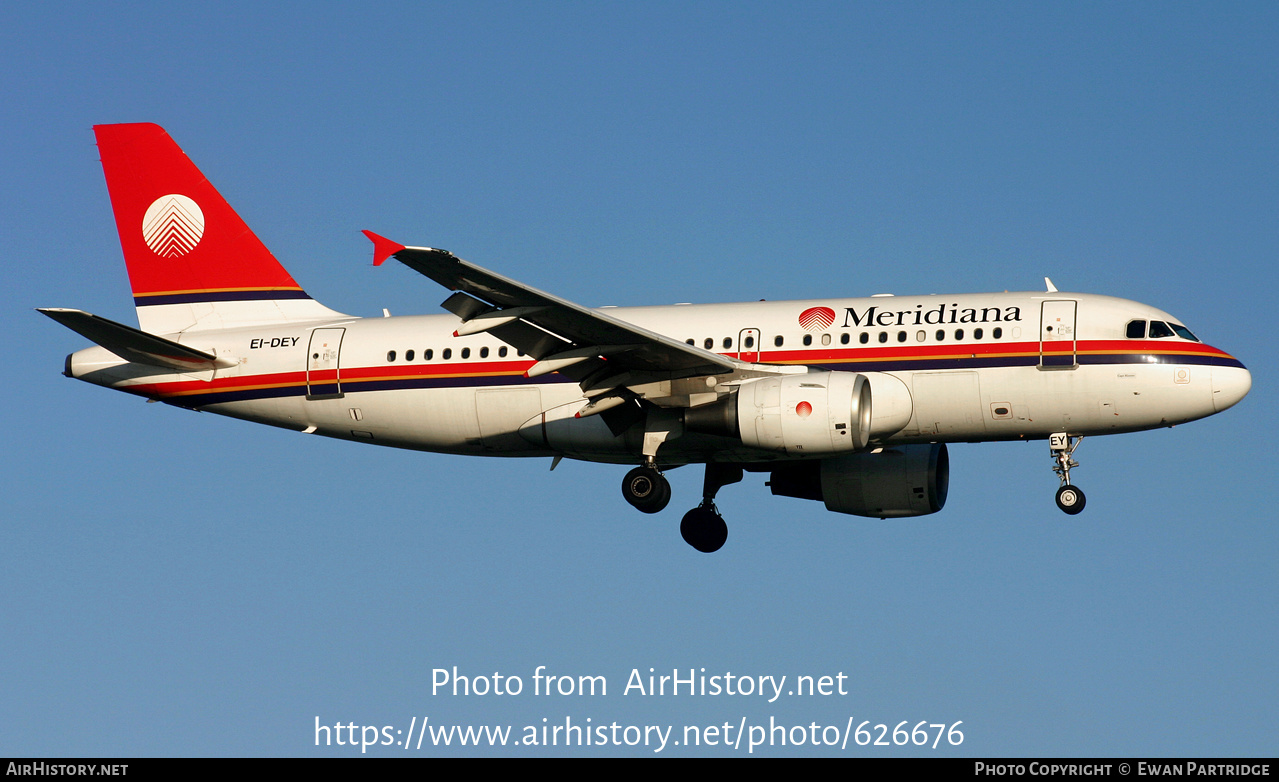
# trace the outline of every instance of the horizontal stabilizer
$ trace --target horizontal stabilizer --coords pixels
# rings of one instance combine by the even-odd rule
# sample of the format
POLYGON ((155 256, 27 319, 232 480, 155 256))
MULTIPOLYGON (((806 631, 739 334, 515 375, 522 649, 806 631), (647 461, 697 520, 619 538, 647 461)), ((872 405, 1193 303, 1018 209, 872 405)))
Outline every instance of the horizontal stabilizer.
POLYGON ((213 355, 80 310, 55 308, 38 308, 42 313, 127 361, 171 369, 182 372, 203 371, 234 366, 236 362, 218 358, 213 355))

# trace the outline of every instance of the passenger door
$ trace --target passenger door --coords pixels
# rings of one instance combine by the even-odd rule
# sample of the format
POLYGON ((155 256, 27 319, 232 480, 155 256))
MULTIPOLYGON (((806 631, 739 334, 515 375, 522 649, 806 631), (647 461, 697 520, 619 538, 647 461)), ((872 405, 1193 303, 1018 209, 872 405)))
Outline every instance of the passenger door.
POLYGON ((1076 314, 1077 302, 1073 300, 1051 300, 1042 302, 1041 313, 1040 342, 1040 369, 1073 369, 1076 365, 1076 314))
POLYGON ((307 354, 307 400, 341 398, 340 373, 340 350, 345 328, 319 328, 312 331, 307 354))

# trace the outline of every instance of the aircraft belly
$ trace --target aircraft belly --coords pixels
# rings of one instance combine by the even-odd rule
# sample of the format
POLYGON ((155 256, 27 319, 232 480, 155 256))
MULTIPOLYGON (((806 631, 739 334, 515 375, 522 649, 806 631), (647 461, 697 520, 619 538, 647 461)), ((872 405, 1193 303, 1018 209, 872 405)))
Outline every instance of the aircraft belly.
POLYGON ((1147 429, 1177 424, 1205 417, 1215 412, 1212 400, 1212 367, 1199 365, 1155 364, 1120 367, 1111 373, 1115 409, 1114 413, 1123 430, 1147 429))
POLYGON ((482 448, 489 453, 507 451, 528 451, 530 442, 520 435, 520 431, 524 423, 540 415, 542 411, 541 390, 538 386, 512 386, 478 389, 474 393, 474 401, 482 448))
POLYGON ((915 414, 906 429, 922 435, 934 435, 941 439, 960 439, 981 437, 985 431, 985 418, 982 410, 981 383, 977 372, 971 371, 915 372, 910 380, 915 414))
POLYGON ((406 448, 454 453, 481 453, 481 438, 473 395, 469 389, 432 389, 428 390, 389 390, 348 393, 339 398, 307 399, 297 396, 215 404, 206 408, 211 412, 304 431, 312 427, 312 432, 319 435, 406 448))
POLYGON ((580 418, 574 416, 582 408, 584 401, 579 395, 578 399, 552 407, 526 421, 518 432, 529 443, 546 447, 556 452, 583 459, 609 461, 611 457, 640 453, 642 445, 642 433, 631 431, 615 437, 602 416, 597 415, 580 418))
POLYGON ((473 390, 466 388, 439 388, 435 389, 380 391, 352 394, 348 398, 354 403, 362 403, 362 422, 377 438, 402 447, 465 453, 479 453, 483 452, 473 390))
POLYGON ((960 441, 965 440, 1039 438, 1061 430, 1090 435, 1143 430, 1194 420, 1212 414, 1212 375, 1209 367, 1171 364, 1078 366, 1069 370, 1043 370, 1029 367, 987 369, 979 372, 914 373, 909 379, 916 409, 910 424, 890 442, 960 441))

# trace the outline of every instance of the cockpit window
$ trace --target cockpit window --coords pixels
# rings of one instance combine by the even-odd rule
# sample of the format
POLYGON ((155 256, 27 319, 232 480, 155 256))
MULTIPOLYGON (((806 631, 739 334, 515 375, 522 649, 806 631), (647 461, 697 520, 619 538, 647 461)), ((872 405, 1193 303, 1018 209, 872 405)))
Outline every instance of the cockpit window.
POLYGON ((1198 342, 1200 341, 1189 329, 1179 324, 1173 323, 1169 324, 1179 337, 1192 341, 1198 342))
POLYGON ((1133 320, 1128 323, 1126 329, 1126 337, 1132 339, 1140 339, 1145 337, 1146 325, 1146 320, 1133 320))
POLYGON ((1174 336, 1174 332, 1169 328, 1167 324, 1161 321, 1151 321, 1149 335, 1151 339, 1160 338, 1165 338, 1174 336))

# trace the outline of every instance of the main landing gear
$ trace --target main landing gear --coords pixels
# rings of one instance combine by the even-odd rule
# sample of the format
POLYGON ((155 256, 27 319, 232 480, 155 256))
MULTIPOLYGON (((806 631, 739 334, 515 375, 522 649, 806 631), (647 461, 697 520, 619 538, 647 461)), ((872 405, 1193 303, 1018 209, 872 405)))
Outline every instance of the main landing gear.
POLYGON ((681 534, 687 544, 704 553, 711 553, 720 549, 728 538, 728 528, 714 503, 714 499, 719 489, 726 485, 742 481, 743 471, 740 466, 707 463, 704 484, 703 499, 699 506, 686 513, 680 524, 681 534))
POLYGON ((668 481, 657 468, 655 462, 651 462, 627 472, 622 484, 622 493, 627 502, 640 511, 651 514, 660 512, 667 506, 671 498, 671 488, 668 481))
MULTIPOLYGON (((687 543, 699 551, 709 553, 719 550, 727 540, 728 528, 714 503, 714 499, 719 489, 726 485, 741 481, 744 473, 738 465, 707 464, 702 503, 684 515, 680 525, 681 535, 687 543)), ((658 513, 666 507, 671 497, 670 484, 657 468, 654 460, 646 460, 645 464, 628 472, 622 483, 622 495, 632 506, 645 513, 658 513)))
POLYGON ((1063 432, 1050 435, 1050 453, 1056 463, 1053 468, 1062 483, 1056 494, 1056 504, 1064 512, 1071 515, 1079 514, 1085 508, 1086 498, 1082 490, 1070 483, 1070 469, 1079 465, 1072 457, 1075 450, 1082 442, 1083 435, 1073 436, 1063 432))

